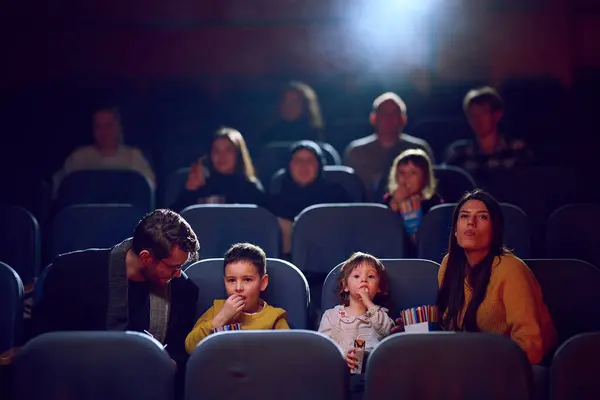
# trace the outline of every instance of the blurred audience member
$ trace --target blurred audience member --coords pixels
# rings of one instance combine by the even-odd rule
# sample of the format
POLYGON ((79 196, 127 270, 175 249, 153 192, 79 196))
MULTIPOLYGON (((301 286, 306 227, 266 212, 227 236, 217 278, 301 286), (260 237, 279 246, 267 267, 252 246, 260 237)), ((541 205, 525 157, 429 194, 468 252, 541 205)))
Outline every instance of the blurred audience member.
POLYGON ((54 181, 55 190, 65 176, 73 172, 83 170, 122 169, 136 171, 146 177, 153 187, 155 186, 155 177, 154 172, 142 153, 138 148, 124 145, 120 114, 116 108, 102 108, 93 113, 93 130, 94 144, 77 148, 67 158, 62 169, 54 175, 54 181))
POLYGON ((353 168, 363 182, 369 199, 373 199, 373 194, 377 191, 378 185, 385 174, 387 174, 394 158, 402 152, 409 149, 423 149, 433 161, 433 154, 429 145, 425 141, 403 133, 404 128, 407 122, 407 112, 405 103, 399 96, 391 92, 387 92, 374 99, 370 120, 375 130, 374 134, 351 142, 346 150, 344 163, 353 168))
POLYGON ((265 205, 266 196, 259 181, 256 179, 253 164, 244 139, 240 132, 232 128, 221 128, 214 134, 209 157, 203 156, 191 167, 184 191, 179 196, 171 208, 178 211, 195 204, 248 204, 265 205))
POLYGON ((402 216, 407 236, 411 239, 408 248, 412 248, 416 242, 416 235, 423 217, 432 207, 443 203, 443 199, 435 192, 437 183, 434 175, 433 166, 428 155, 422 149, 411 149, 403 152, 395 159, 390 170, 387 189, 383 201, 392 210, 402 216))
POLYGON ((314 141, 300 141, 291 146, 290 159, 282 182, 281 191, 270 198, 270 210, 278 217, 283 232, 284 254, 290 253, 291 232, 294 219, 304 209, 316 204, 350 202, 349 194, 338 184, 326 181, 323 176, 324 156, 321 149, 314 141))
POLYGON ((263 143, 278 141, 319 140, 324 141, 323 124, 323 120, 317 96, 314 90, 309 86, 300 82, 290 82, 286 86, 281 96, 279 106, 279 114, 278 121, 272 126, 264 132, 261 139, 263 143))
POLYGON ((452 144, 448 150, 446 163, 462 168, 471 174, 475 179, 480 178, 483 172, 504 168, 510 168, 531 162, 533 157, 523 140, 512 140, 499 131, 499 124, 503 116, 504 104, 496 90, 490 87, 482 87, 468 92, 464 99, 463 106, 464 111, 474 135, 474 139, 461 140, 452 144))

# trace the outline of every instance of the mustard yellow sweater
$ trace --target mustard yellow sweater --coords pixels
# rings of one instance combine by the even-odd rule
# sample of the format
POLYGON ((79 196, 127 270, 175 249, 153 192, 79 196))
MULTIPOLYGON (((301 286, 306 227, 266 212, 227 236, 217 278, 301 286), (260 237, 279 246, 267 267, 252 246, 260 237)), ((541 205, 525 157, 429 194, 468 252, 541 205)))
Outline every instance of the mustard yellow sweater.
MULTIPOLYGON (((522 260, 512 255, 507 255, 495 258, 492 267, 491 275, 485 298, 478 309, 476 318, 479 329, 483 332, 500 334, 512 339, 523 349, 532 365, 539 363, 550 349, 556 344, 557 335, 547 308, 543 301, 541 289, 534 275, 522 260)), ((466 277, 464 287, 465 302, 458 322, 462 327, 462 321, 468 305, 472 297, 472 289, 466 277)), ((443 281, 447 265, 447 255, 443 260, 439 270, 438 279, 440 287, 443 281)))
MULTIPOLYGON (((255 314, 240 313, 240 316, 233 323, 241 323, 243 330, 260 330, 283 329, 290 329, 286 319, 286 311, 269 305, 265 302, 263 309, 255 314)), ((191 332, 187 336, 185 342, 186 351, 191 354, 200 342, 206 337, 211 334, 213 318, 220 312, 224 305, 226 300, 215 300, 212 307, 209 309, 199 318, 191 332)))

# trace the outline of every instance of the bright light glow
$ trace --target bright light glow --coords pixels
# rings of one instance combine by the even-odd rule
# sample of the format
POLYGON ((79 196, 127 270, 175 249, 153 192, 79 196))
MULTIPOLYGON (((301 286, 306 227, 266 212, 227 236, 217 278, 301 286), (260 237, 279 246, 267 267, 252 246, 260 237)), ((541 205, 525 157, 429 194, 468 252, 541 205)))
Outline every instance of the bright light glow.
POLYGON ((437 7, 441 5, 441 0, 378 0, 356 1, 347 2, 349 29, 349 40, 356 44, 357 56, 368 58, 367 62, 370 70, 374 72, 393 69, 399 71, 410 70, 416 68, 424 67, 430 62, 433 44, 431 32, 437 7))

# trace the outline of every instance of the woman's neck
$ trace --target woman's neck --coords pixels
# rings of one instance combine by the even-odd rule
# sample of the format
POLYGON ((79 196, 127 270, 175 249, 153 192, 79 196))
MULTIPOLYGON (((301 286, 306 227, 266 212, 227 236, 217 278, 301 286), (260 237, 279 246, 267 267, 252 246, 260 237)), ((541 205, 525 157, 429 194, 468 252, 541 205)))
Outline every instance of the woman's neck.
POLYGON ((489 248, 484 249, 476 250, 465 251, 465 254, 469 267, 473 267, 477 265, 487 256, 489 252, 489 248))

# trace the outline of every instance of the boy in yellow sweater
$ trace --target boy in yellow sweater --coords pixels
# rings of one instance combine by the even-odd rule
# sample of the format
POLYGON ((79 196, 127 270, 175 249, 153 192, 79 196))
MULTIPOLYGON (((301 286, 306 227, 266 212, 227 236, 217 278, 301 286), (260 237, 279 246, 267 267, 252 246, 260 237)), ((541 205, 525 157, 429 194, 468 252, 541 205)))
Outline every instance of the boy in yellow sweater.
POLYGON ((239 329, 250 330, 289 329, 285 310, 268 305, 265 301, 260 298, 260 293, 268 287, 268 278, 266 264, 266 255, 260 247, 247 243, 233 245, 226 253, 224 259, 224 282, 228 298, 224 300, 214 300, 213 306, 200 317, 194 327, 185 340, 186 351, 191 354, 200 342, 214 331, 239 329))

